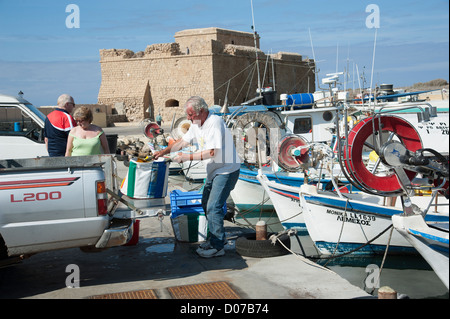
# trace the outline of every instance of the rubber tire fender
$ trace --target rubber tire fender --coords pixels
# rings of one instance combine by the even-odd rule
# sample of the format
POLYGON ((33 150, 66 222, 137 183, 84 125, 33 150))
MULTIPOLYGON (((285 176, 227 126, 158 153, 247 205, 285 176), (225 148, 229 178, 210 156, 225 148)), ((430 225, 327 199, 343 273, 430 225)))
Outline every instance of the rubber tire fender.
MULTIPOLYGON (((242 235, 236 239, 235 248, 236 246, 236 252, 242 256, 258 258, 264 258, 280 256, 285 255, 290 252, 277 241, 275 245, 273 245, 271 240, 256 240, 256 233, 250 233, 242 235)), ((290 237, 286 234, 284 234, 279 237, 279 239, 286 247, 290 249, 290 237)), ((267 234, 269 239, 274 233, 267 234)))

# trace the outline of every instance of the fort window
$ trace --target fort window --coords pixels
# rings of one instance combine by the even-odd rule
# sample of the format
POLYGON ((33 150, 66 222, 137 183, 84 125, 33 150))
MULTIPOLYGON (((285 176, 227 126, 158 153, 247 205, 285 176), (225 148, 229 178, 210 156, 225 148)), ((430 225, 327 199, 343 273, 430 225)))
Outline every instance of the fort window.
POLYGON ((167 100, 165 104, 165 107, 178 107, 179 105, 179 101, 178 101, 174 99, 169 99, 171 100, 167 100))

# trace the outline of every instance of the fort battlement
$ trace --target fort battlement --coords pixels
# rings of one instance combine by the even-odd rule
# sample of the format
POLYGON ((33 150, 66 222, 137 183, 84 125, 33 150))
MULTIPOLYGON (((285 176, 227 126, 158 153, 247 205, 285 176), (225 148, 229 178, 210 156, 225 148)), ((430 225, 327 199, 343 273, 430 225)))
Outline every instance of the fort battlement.
POLYGON ((305 92, 315 87, 314 76, 314 61, 308 59, 304 60, 300 54, 283 52, 267 55, 259 49, 260 38, 256 34, 256 47, 255 49, 255 34, 216 28, 182 30, 175 34, 175 42, 148 45, 144 51, 134 52, 128 49, 108 49, 100 50, 100 59, 102 80, 97 103, 111 105, 116 112, 125 114, 129 121, 139 121, 145 118, 154 119, 159 112, 165 121, 171 121, 174 115, 184 116, 183 104, 191 96, 196 95, 203 96, 209 105, 222 105, 227 97, 229 105, 236 105, 255 97, 258 82, 256 68, 256 53, 258 57, 261 83, 265 86, 275 86, 278 93, 292 93, 305 92))

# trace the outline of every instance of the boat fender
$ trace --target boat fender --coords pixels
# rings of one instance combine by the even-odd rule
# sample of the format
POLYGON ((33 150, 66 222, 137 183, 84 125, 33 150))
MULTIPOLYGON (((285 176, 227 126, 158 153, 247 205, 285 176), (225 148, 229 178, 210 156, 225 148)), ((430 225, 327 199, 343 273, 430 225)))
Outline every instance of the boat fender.
POLYGON ((283 245, 290 249, 290 238, 288 234, 283 234, 277 238, 284 244, 279 243, 277 239, 274 245, 270 237, 275 233, 268 234, 269 239, 265 240, 256 240, 256 233, 249 233, 242 235, 236 239, 235 248, 236 246, 236 252, 242 256, 258 258, 264 258, 280 256, 288 254, 289 252, 283 245))

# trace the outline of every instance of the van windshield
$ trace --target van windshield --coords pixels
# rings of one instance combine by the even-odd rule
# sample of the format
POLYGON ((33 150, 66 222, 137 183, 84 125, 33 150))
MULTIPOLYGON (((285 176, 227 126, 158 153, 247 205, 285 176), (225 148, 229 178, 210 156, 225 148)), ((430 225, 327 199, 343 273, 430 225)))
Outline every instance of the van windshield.
POLYGON ((26 103, 27 108, 37 116, 44 122, 46 117, 39 109, 30 103, 26 103))

